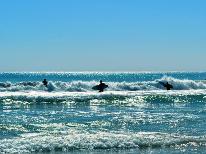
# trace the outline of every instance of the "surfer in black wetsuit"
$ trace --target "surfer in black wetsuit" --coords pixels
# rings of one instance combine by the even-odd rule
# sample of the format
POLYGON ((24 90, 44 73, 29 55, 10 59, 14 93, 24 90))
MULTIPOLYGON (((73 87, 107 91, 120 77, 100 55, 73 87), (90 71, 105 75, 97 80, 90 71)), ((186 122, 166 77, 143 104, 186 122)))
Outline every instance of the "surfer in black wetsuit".
POLYGON ((106 85, 106 84, 101 81, 103 80, 100 80, 99 88, 99 92, 103 92, 106 85))
POLYGON ((160 81, 159 83, 163 86, 168 90, 172 90, 170 89, 174 87, 173 86, 167 82, 165 83, 160 81))
POLYGON ((48 85, 48 82, 45 78, 42 82, 45 87, 49 86, 48 85))
POLYGON ((173 86, 167 82, 166 83, 164 86, 167 90, 171 90, 172 87, 173 89, 173 86))

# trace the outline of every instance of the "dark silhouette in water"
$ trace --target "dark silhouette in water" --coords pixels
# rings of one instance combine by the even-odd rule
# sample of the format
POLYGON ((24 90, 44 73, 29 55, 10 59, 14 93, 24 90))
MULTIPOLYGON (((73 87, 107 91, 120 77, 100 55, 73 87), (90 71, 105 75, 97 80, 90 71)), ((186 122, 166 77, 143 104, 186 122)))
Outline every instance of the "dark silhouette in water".
POLYGON ((106 85, 106 84, 101 81, 103 80, 100 80, 100 84, 93 87, 91 88, 94 90, 99 90, 99 92, 103 92, 106 87, 107 89, 108 85, 106 85))
POLYGON ((45 87, 49 86, 48 85, 48 82, 45 78, 42 82, 45 87))
POLYGON ((101 81, 103 80, 100 80, 99 88, 99 92, 103 92, 106 85, 106 84, 101 81))
POLYGON ((163 82, 159 82, 160 84, 164 86, 167 90, 172 90, 170 89, 174 87, 173 86, 167 82, 165 83, 163 82))

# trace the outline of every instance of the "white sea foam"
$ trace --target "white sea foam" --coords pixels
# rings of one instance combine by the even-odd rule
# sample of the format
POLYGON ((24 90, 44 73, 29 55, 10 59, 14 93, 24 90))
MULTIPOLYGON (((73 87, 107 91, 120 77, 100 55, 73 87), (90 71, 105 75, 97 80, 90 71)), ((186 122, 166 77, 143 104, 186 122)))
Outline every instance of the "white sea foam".
MULTIPOLYGON (((100 93, 97 91, 92 91, 91 87, 99 83, 94 81, 86 82, 81 81, 67 82, 49 82, 48 88, 43 86, 41 82, 22 82, 13 84, 8 82, 4 83, 0 83, 0 97, 1 103, 10 104, 28 104, 41 102, 42 103, 57 103, 59 102, 69 104, 81 102, 92 103, 105 103, 109 102, 113 104, 123 104, 131 106, 136 106, 143 102, 151 102, 157 100, 167 102, 175 102, 173 103, 182 102, 191 102, 198 101, 197 96, 200 95, 206 95, 206 82, 204 81, 181 80, 169 77, 164 77, 159 80, 152 81, 146 82, 108 82, 109 88, 104 91, 106 92, 100 93), (174 90, 166 91, 163 86, 159 82, 168 82, 174 86, 174 90), (174 98, 172 97, 161 97, 164 96, 179 96, 174 98), (182 97, 180 96, 192 96, 190 97, 182 97)), ((200 101, 205 101, 205 97, 201 96, 200 101)))
POLYGON ((170 90, 172 91, 158 90, 146 91, 140 90, 142 91, 106 91, 103 93, 95 92, 47 92, 43 91, 15 92, 0 92, 0 98, 1 104, 10 105, 14 104, 21 105, 41 103, 41 104, 48 103, 61 103, 69 105, 91 105, 106 104, 130 106, 140 106, 144 103, 148 103, 158 101, 158 102, 177 103, 198 102, 202 102, 206 101, 205 94, 206 96, 206 90, 170 90))
MULTIPOLYGON (((46 87, 40 82, 30 82, 10 83, 11 82, 0 83, 0 90, 1 92, 8 91, 47 91, 51 92, 53 91, 72 92, 83 92, 92 91, 92 87, 100 83, 93 81, 87 81, 89 82, 83 81, 62 82, 60 81, 50 81, 48 85, 48 87, 46 87)), ((164 77, 160 79, 159 80, 139 82, 109 82, 105 83, 108 84, 110 88, 107 88, 107 90, 112 91, 138 91, 143 90, 147 91, 152 90, 161 90, 166 89, 158 82, 168 82, 173 85, 175 91, 176 90, 205 89, 206 89, 206 82, 204 81, 183 80, 177 79, 170 77, 164 77)))
POLYGON ((0 141, 0 153, 20 153, 43 152, 49 152, 62 151, 64 152, 74 150, 82 149, 86 150, 99 149, 117 149, 144 148, 165 147, 180 146, 180 145, 191 146, 188 144, 194 144, 198 147, 201 141, 201 147, 206 141, 206 139, 203 135, 202 137, 184 136, 176 134, 170 134, 154 132, 146 133, 147 132, 131 133, 125 133, 105 132, 87 133, 89 132, 80 133, 75 131, 71 131, 66 134, 28 134, 21 137, 17 137, 12 139, 4 139, 0 141))

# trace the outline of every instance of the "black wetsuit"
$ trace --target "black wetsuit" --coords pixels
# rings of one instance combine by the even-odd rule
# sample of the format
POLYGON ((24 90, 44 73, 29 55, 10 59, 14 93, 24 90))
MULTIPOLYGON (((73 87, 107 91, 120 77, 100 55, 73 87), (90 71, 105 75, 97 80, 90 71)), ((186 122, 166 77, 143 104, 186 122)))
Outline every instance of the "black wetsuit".
POLYGON ((43 85, 47 87, 48 83, 46 80, 44 80, 42 81, 43 85))
POLYGON ((100 83, 99 86, 99 92, 103 92, 105 87, 105 83, 100 83))
POLYGON ((167 90, 172 90, 170 89, 174 87, 168 83, 166 83, 165 86, 167 90))

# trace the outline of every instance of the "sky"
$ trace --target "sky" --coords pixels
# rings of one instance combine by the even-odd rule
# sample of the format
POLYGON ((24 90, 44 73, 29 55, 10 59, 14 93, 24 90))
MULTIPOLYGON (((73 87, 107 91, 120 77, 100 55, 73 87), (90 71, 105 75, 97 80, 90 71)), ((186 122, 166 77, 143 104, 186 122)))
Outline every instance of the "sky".
POLYGON ((206 0, 28 0, 7 0, 0 3, 0 72, 19 71, 26 71, 30 72, 39 71, 123 71, 206 71, 206 0))

